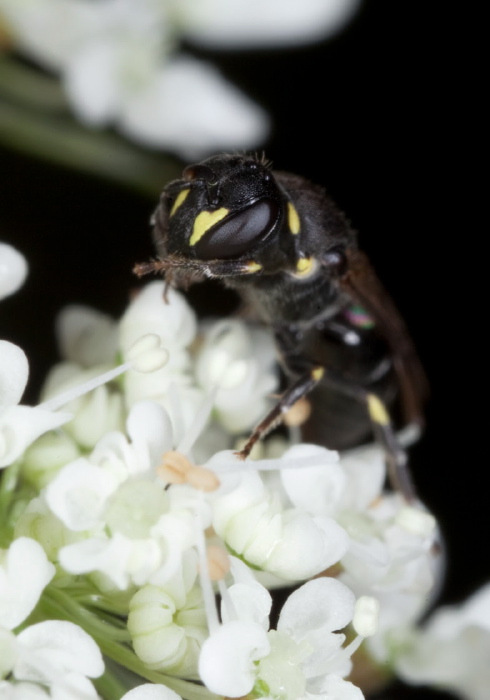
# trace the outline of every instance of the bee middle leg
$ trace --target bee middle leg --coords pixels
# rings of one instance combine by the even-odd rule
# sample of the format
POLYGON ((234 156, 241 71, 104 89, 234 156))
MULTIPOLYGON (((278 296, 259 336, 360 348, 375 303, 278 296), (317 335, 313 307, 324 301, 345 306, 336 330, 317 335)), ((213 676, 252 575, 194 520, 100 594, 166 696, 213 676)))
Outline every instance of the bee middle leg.
POLYGON ((417 496, 408 465, 408 460, 406 452, 400 444, 390 418, 388 410, 385 404, 377 395, 342 377, 320 365, 315 365, 288 388, 274 407, 255 428, 242 449, 236 454, 242 459, 247 458, 255 444, 281 423, 285 413, 300 399, 306 396, 320 381, 325 382, 334 389, 351 397, 364 404, 371 422, 374 434, 384 451, 389 479, 393 489, 397 492, 409 503, 414 502, 417 496))

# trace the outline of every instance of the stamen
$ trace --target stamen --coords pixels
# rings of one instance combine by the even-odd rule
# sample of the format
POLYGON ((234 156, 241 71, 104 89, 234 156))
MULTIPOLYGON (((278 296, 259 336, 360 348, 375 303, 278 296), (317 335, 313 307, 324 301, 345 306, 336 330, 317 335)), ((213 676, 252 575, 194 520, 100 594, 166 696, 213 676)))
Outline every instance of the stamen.
MULTIPOLYGON (((206 551, 202 516, 199 504, 194 513, 196 536, 196 543, 199 560, 199 576, 201 588, 203 596, 204 606, 207 619, 209 632, 212 634, 218 630, 220 625, 216 606, 214 593, 209 572, 206 551)), ((204 498, 201 493, 201 500, 204 498)))
POLYGON ((360 596, 355 603, 354 613, 352 623, 353 626, 358 635, 365 637, 373 636, 376 632, 378 627, 378 623, 380 606, 379 602, 376 598, 369 596, 360 596))
POLYGON ((408 532, 422 537, 426 537, 433 533, 436 526, 436 520, 431 514, 414 507, 409 506, 405 506, 396 514, 395 523, 408 532))
POLYGON ((209 574, 212 581, 222 581, 230 569, 230 563, 228 554, 222 547, 215 545, 211 545, 207 548, 208 566, 209 574))
POLYGON ((367 636, 372 636, 378 630, 379 602, 377 599, 370 596, 360 596, 356 601, 352 623, 357 635, 347 646, 339 650, 331 659, 324 669, 324 672, 333 673, 346 662, 357 650, 367 636))
POLYGON ((171 484, 184 484, 187 480, 187 473, 193 466, 187 457, 178 451, 173 450, 165 452, 162 458, 162 463, 156 470, 157 475, 165 481, 171 484))
POLYGON ((222 601, 222 610, 226 609, 227 616, 229 620, 238 620, 239 618, 235 605, 224 580, 217 580, 218 588, 222 601))
POLYGON ((42 403, 37 407, 46 410, 55 411, 71 401, 82 396, 96 388, 111 381, 130 369, 143 373, 152 372, 164 366, 168 360, 168 352, 160 346, 160 338, 152 333, 138 339, 133 345, 128 356, 133 356, 128 361, 104 373, 66 390, 42 403))
POLYGON ((215 491, 220 486, 220 482, 217 476, 212 470, 199 466, 192 466, 188 471, 186 475, 187 477, 187 483, 194 488, 207 492, 215 491))

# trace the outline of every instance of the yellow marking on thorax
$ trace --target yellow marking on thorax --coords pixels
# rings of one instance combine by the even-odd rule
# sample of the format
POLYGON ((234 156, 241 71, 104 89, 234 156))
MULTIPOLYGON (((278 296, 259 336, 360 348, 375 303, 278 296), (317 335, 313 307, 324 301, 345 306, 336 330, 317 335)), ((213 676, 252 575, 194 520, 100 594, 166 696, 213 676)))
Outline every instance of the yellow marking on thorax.
POLYGON ((293 234, 298 234, 300 231, 300 220, 297 211, 292 203, 288 202, 287 206, 288 212, 288 224, 290 229, 293 234))
POLYGON ((369 414, 372 420, 376 423, 383 426, 388 425, 390 422, 389 416, 384 404, 378 397, 373 394, 368 394, 367 398, 368 408, 369 414))
POLYGON ((229 214, 229 210, 225 208, 221 208, 213 211, 202 211, 195 219, 192 233, 188 244, 192 246, 195 245, 209 229, 229 214))
POLYGON ((320 381, 322 378, 324 374, 324 368, 322 367, 315 367, 311 372, 311 378, 316 381, 320 381))
POLYGON ((185 200, 189 194, 190 190, 189 188, 185 189, 184 189, 180 192, 175 200, 170 212, 169 217, 172 217, 185 200))

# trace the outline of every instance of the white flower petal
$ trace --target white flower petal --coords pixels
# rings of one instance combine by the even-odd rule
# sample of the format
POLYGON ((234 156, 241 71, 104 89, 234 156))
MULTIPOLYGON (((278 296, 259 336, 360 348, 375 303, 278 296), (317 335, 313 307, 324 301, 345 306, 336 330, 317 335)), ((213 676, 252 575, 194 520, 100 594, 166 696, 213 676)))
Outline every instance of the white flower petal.
POLYGON ((0 300, 16 292, 22 285, 27 275, 28 269, 27 262, 23 255, 12 246, 8 244, 0 242, 0 300))
POLYGON ((43 549, 39 543, 32 539, 24 537, 20 537, 11 544, 4 559, 0 558, 0 625, 8 629, 14 629, 30 614, 36 605, 44 588, 54 576, 55 570, 53 564, 49 562, 43 549))
POLYGON ((50 483, 46 490, 46 500, 53 513, 71 530, 80 531, 91 529, 97 525, 105 507, 107 499, 117 488, 117 482, 111 474, 98 467, 94 466, 85 458, 81 458, 65 466, 50 483))
POLYGON ((53 683, 51 687, 51 700, 99 700, 100 697, 93 685, 85 676, 75 673, 67 673, 53 683))
POLYGON ((347 483, 340 500, 339 509, 349 508, 363 512, 381 493, 386 476, 386 467, 385 454, 382 448, 376 444, 372 444, 341 453, 340 458, 340 465, 347 477, 347 483))
POLYGON ((297 642, 308 636, 309 632, 321 629, 326 633, 344 628, 352 619, 355 602, 355 596, 349 588, 335 579, 327 577, 322 577, 308 582, 292 593, 288 598, 282 609, 277 627, 278 631, 287 631, 297 642))
POLYGON ((48 700, 49 696, 41 687, 36 684, 26 683, 22 682, 13 684, 6 681, 0 681, 0 698, 3 700, 48 700))
POLYGON ((246 696, 252 689, 256 678, 256 667, 254 662, 266 656, 270 650, 270 645, 265 630, 258 624, 242 621, 234 621, 224 624, 203 643, 199 662, 199 672, 201 679, 209 690, 217 694, 232 697, 246 696))
POLYGON ((215 48, 237 49, 301 44, 319 40, 336 33, 349 20, 360 5, 360 0, 282 0, 246 0, 231 2, 227 0, 200 0, 198 4, 190 0, 181 0, 181 11, 185 12, 186 36, 196 43, 215 48))
POLYGON ((268 590, 257 581, 248 566, 238 558, 230 556, 230 570, 235 582, 227 589, 233 605, 233 610, 228 610, 226 597, 222 599, 221 610, 223 622, 238 619, 258 623, 267 631, 269 627, 269 616, 272 605, 272 598, 268 590))
POLYGON ((171 353, 170 363, 172 361, 172 354, 178 348, 182 349, 188 346, 193 340, 196 333, 197 323, 195 315, 183 295, 171 288, 167 292, 168 304, 164 299, 164 282, 156 281, 145 286, 133 300, 122 317, 119 326, 119 339, 122 352, 126 353, 138 339, 149 333, 157 334, 161 337, 163 347, 167 347, 171 353))
POLYGON ((79 305, 71 305, 62 309, 56 320, 56 333, 62 357, 85 368, 112 363, 116 355, 118 338, 116 324, 110 316, 85 306, 79 305))
POLYGON ((327 674, 322 681, 320 691, 322 700, 331 700, 364 700, 364 696, 361 690, 350 682, 345 680, 336 674, 327 674))
POLYGON ((139 457, 139 471, 148 470, 157 466, 162 457, 164 452, 172 447, 172 426, 168 414, 163 407, 153 401, 142 401, 137 403, 132 407, 127 420, 127 432, 139 457))
POLYGON ((79 50, 74 53, 65 69, 64 77, 65 89, 79 119, 88 124, 100 126, 112 120, 117 116, 123 95, 121 81, 118 73, 121 56, 121 43, 114 37, 104 36, 98 41, 93 41, 86 44, 79 50))
POLYGON ((268 131, 267 117, 263 111, 231 84, 225 81, 216 69, 200 61, 183 57, 170 60, 147 84, 145 89, 128 102, 120 118, 120 126, 123 132, 147 145, 177 151, 191 161, 216 150, 250 148, 264 141, 268 131))
POLYGON ((317 515, 331 515, 335 512, 342 494, 344 490, 347 478, 341 466, 337 463, 332 463, 332 452, 313 445, 300 445, 288 450, 284 456, 284 460, 292 458, 296 455, 302 457, 318 454, 319 466, 301 469, 283 469, 280 473, 282 483, 292 503, 297 507, 303 508, 306 512, 317 515))
POLYGON ((73 416, 69 413, 58 411, 54 412, 35 407, 23 406, 19 405, 10 407, 0 415, 0 468, 12 463, 21 456, 25 449, 30 445, 41 435, 70 421, 73 416))
POLYGON ((265 569, 288 580, 303 580, 311 577, 328 568, 340 560, 347 550, 349 543, 349 538, 345 531, 337 522, 330 518, 320 516, 312 517, 306 514, 292 513, 285 520, 281 539, 274 548, 269 557, 265 569))
POLYGON ((28 361, 24 352, 21 348, 14 344, 4 340, 0 340, 0 412, 5 408, 18 404, 22 396, 27 382, 29 370, 28 361))
POLYGON ((14 671, 16 678, 24 680, 54 682, 59 675, 66 673, 75 673, 90 677, 99 677, 104 671, 102 656, 98 647, 92 638, 78 626, 68 621, 49 620, 25 628, 17 637, 19 644, 35 653, 36 664, 29 663, 32 657, 24 654, 19 657, 15 666, 14 671))
POLYGON ((70 573, 79 574, 94 572, 101 572, 117 587, 122 590, 126 589, 130 583, 134 582, 138 585, 142 585, 148 581, 151 575, 161 564, 162 554, 158 543, 151 539, 137 539, 131 540, 116 532, 111 538, 95 537, 63 547, 59 553, 60 562, 63 568, 70 573))
POLYGON ((33 0, 13 3, 8 0, 1 0, 0 5, 3 14, 8 25, 12 30, 19 47, 40 64, 51 69, 61 69, 72 54, 74 48, 87 36, 93 35, 97 30, 97 20, 90 6, 92 3, 76 0, 68 3, 64 0, 33 0))
POLYGON ((180 696, 171 689, 159 684, 144 684, 135 688, 134 688, 122 696, 121 700, 182 700, 180 696))

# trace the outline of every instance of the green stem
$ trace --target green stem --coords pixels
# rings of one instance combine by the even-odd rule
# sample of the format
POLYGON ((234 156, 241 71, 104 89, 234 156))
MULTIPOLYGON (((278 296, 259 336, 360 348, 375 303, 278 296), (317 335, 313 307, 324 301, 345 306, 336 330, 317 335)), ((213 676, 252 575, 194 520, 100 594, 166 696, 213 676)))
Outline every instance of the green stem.
POLYGON ((99 695, 105 699, 103 700, 119 700, 126 693, 128 689, 125 684, 120 682, 115 675, 106 669, 106 670, 102 676, 92 681, 99 695))
POLYGON ((49 585, 43 593, 39 604, 48 619, 62 619, 77 623, 90 635, 98 645, 103 654, 125 668, 150 682, 167 686, 188 700, 218 700, 218 696, 211 693, 204 687, 195 683, 181 679, 148 669, 129 647, 113 639, 108 638, 108 626, 98 620, 96 616, 86 611, 81 614, 82 608, 72 601, 69 595, 49 585))
POLYGON ((72 168, 100 177, 104 177, 132 189, 154 198, 158 195, 164 183, 176 177, 180 169, 177 161, 164 154, 157 155, 129 143, 122 138, 108 131, 85 128, 69 117, 37 112, 20 105, 3 101, 0 105, 0 139, 7 147, 56 164, 72 168))
POLYGON ((43 73, 7 55, 2 55, 0 59, 0 94, 9 99, 23 104, 33 109, 39 109, 45 111, 69 111, 69 105, 62 89, 59 80, 43 73))
POLYGON ((99 617, 77 603, 66 593, 50 585, 44 592, 40 602, 44 606, 52 606, 53 603, 59 612, 63 611, 65 618, 79 625, 85 629, 91 628, 90 634, 96 634, 113 640, 119 642, 129 642, 131 638, 127 628, 123 629, 118 629, 112 625, 100 619, 99 617))

